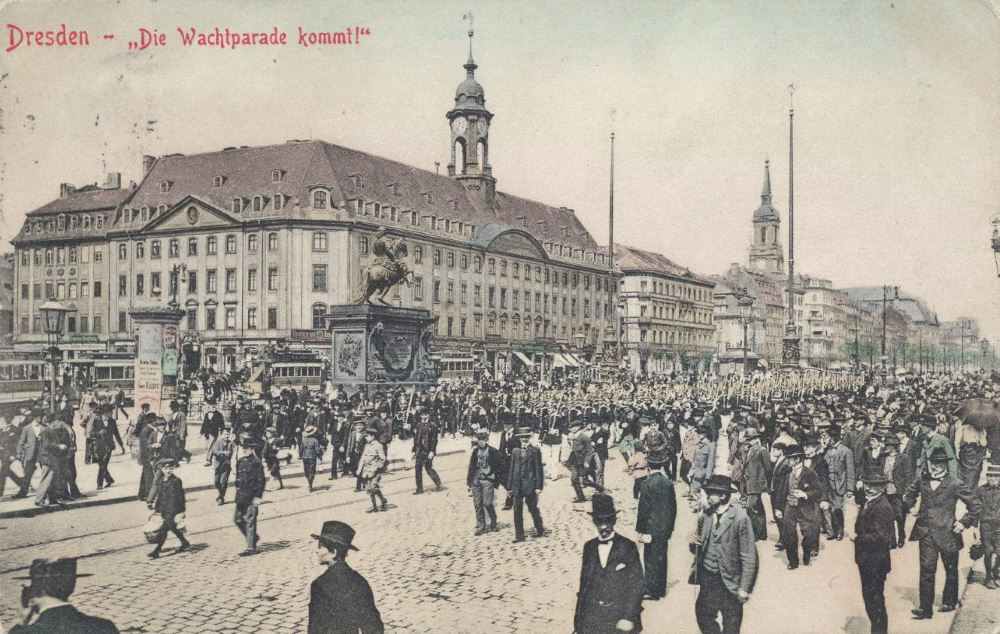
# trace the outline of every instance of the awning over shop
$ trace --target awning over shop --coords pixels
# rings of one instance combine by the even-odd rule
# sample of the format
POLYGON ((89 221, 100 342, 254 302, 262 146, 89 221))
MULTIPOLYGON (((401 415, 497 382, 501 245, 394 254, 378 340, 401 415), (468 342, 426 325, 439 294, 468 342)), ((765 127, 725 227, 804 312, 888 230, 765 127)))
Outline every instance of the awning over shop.
POLYGON ((513 353, 525 366, 529 367, 533 367, 533 361, 520 351, 514 350, 513 353))
POLYGON ((571 354, 563 353, 553 353, 553 367, 578 367, 580 364, 578 360, 571 354))

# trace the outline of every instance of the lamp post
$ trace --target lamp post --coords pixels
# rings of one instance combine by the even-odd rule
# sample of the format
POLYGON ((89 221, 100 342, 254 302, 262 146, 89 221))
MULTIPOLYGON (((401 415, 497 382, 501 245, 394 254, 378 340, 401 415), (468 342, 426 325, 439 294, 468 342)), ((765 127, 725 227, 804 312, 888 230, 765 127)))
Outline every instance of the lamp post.
MULTIPOLYGON (((583 347, 586 337, 582 331, 578 331, 573 336, 574 343, 577 350, 580 354, 581 360, 583 356, 583 347)), ((583 380, 583 373, 584 369, 582 363, 578 367, 578 384, 582 386, 583 380)))
POLYGON ((753 299, 746 294, 738 300, 740 316, 740 321, 743 327, 743 351, 742 373, 744 376, 748 374, 748 327, 752 312, 753 299))
POLYGON ((43 328, 50 344, 48 349, 50 366, 50 412, 54 414, 56 406, 56 377, 58 370, 58 365, 61 355, 58 342, 63 333, 66 312, 71 312, 71 309, 54 300, 49 300, 39 307, 43 323, 43 328))

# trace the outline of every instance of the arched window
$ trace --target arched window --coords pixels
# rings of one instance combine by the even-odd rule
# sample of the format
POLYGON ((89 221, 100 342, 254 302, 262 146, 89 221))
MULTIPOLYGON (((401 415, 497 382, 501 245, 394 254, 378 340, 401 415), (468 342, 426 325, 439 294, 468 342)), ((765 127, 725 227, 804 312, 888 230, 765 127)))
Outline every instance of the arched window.
POLYGON ((96 229, 100 229, 103 227, 104 219, 102 215, 98 215, 96 219, 96 226, 95 224, 96 229))
POLYGON ((83 229, 90 229, 91 223, 91 217, 88 215, 84 215, 82 218, 82 225, 83 229))
POLYGON ((280 194, 276 194, 274 197, 274 210, 282 210, 284 206, 285 199, 284 195, 280 194))
POLYGON ((232 211, 235 213, 241 213, 243 210, 243 198, 234 198, 232 202, 232 211))
POLYGON ((312 329, 326 329, 326 324, 325 317, 327 309, 326 304, 318 303, 312 306, 312 329))
POLYGON ((766 227, 762 227, 761 230, 761 241, 762 243, 766 243, 766 227))
POLYGON ((477 146, 478 157, 481 168, 484 168, 488 164, 487 159, 487 147, 485 139, 479 139, 477 146))
POLYGON ((460 169, 461 174, 466 174, 466 154, 465 139, 461 137, 456 138, 454 147, 455 163, 460 169))
POLYGON ((253 211, 258 212, 262 211, 263 205, 263 198, 260 196, 254 196, 253 198, 252 205, 253 211))
POLYGON ((278 235, 275 231, 268 234, 268 251, 274 251, 278 250, 278 235))
POLYGON ((317 190, 313 192, 313 198, 312 205, 314 209, 327 209, 327 192, 323 190, 317 190))

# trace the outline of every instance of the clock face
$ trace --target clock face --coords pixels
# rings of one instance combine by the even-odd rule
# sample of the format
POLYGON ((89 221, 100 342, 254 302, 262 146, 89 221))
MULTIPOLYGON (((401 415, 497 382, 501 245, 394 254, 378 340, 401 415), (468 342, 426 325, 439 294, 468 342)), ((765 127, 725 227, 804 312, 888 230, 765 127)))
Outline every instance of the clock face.
POLYGON ((464 118, 458 118, 453 121, 452 127, 455 134, 462 134, 466 131, 468 123, 464 118))
POLYGON ((481 135, 485 135, 488 128, 488 122, 484 119, 479 119, 477 123, 478 130, 481 135))

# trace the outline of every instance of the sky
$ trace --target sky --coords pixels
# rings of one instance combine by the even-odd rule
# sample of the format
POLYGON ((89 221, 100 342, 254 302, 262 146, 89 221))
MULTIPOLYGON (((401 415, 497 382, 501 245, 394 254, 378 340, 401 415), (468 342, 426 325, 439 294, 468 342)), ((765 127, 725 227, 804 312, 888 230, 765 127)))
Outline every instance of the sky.
POLYGON ((124 183, 141 178, 141 155, 187 154, 297 139, 321 139, 429 169, 448 163, 448 112, 468 53, 466 13, 474 14, 473 52, 492 119, 490 157, 498 189, 574 210, 599 243, 607 243, 610 133, 615 131, 615 241, 661 253, 700 274, 714 274, 748 258, 752 213, 759 204, 765 159, 770 159, 773 192, 787 249, 790 84, 794 84, 795 270, 832 281, 838 287, 891 284, 925 299, 944 321, 967 315, 979 319, 988 337, 1000 343, 1000 282, 989 245, 991 217, 1000 207, 1000 0, 841 2, 615 2, 401 2, 255 2, 175 1, 62 2, 0 1, 0 250, 8 249, 27 212, 57 197, 61 181, 81 185, 103 181, 106 172, 122 171, 124 183), (228 50, 182 47, 176 28, 216 28, 244 31, 284 30, 289 45, 228 50), (20 47, 8 53, 11 23, 24 30, 86 29, 90 47, 20 47), (301 48, 297 31, 338 31, 357 26, 371 31, 358 45, 301 48), (167 35, 167 45, 128 51, 141 26, 167 35))

